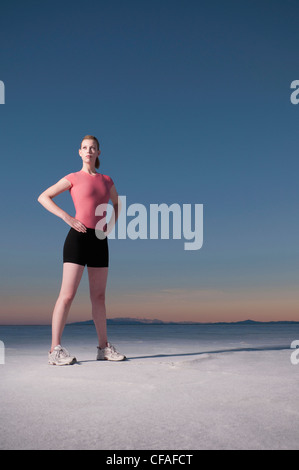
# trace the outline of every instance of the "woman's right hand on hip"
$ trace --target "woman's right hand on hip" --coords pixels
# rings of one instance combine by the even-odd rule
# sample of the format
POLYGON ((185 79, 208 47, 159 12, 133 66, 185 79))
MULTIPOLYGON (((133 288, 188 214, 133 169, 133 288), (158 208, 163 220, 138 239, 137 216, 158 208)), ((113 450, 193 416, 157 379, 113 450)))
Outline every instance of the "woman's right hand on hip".
POLYGON ((80 232, 86 233, 87 230, 84 224, 83 224, 78 220, 77 219, 66 214, 64 217, 64 221, 70 226, 74 229, 80 232))

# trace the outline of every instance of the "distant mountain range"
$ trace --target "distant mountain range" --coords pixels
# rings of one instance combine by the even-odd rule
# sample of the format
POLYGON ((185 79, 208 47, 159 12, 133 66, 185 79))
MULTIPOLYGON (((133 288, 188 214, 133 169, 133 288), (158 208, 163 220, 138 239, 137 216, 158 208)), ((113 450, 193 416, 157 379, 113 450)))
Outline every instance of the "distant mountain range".
MULTIPOLYGON (((107 319, 107 324, 110 325, 217 325, 227 325, 225 324, 235 325, 233 324, 239 325, 270 324, 298 324, 299 322, 295 321, 272 321, 264 322, 254 321, 249 319, 244 321, 230 322, 191 322, 187 321, 183 322, 165 322, 161 320, 157 319, 146 319, 138 318, 120 317, 118 318, 113 318, 107 319)), ((68 325, 78 325, 82 326, 87 325, 94 325, 93 320, 71 323, 68 325)))

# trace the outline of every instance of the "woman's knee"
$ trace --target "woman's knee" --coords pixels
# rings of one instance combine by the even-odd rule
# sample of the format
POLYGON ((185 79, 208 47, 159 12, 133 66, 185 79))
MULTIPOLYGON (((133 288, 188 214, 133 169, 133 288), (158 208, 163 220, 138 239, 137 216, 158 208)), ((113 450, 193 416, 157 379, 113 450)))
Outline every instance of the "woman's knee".
POLYGON ((66 306, 71 304, 75 296, 76 292, 61 292, 59 296, 60 301, 64 303, 66 306))
POLYGON ((90 298, 92 303, 101 304, 105 303, 105 292, 97 291, 99 292, 94 292, 90 293, 90 298))

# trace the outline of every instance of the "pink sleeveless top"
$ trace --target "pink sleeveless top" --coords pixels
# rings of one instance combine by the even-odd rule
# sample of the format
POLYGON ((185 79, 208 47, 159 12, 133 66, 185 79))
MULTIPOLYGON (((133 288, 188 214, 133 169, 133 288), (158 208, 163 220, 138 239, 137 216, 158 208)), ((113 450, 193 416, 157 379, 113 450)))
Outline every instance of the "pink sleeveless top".
POLYGON ((94 229, 99 221, 103 219, 103 216, 96 216, 95 213, 96 207, 101 204, 105 204, 106 208, 110 198, 110 190, 113 185, 113 181, 109 176, 98 173, 95 175, 91 175, 81 169, 80 171, 68 174, 65 178, 72 184, 69 190, 75 207, 76 213, 75 217, 88 228, 94 229))

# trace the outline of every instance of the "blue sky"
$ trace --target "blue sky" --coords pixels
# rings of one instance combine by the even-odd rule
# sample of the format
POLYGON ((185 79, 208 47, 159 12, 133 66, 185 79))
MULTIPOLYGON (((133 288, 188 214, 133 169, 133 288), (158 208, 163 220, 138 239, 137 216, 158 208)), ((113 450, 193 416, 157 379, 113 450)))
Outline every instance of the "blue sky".
MULTIPOLYGON (((298 253, 298 137, 299 107, 290 102, 291 82, 299 78, 297 58, 299 4, 295 0, 231 1, 146 1, 11 1, 1 2, 0 78, 5 84, 5 105, 0 106, 2 173, 2 240, 1 247, 2 323, 49 322, 61 281, 61 249, 69 227, 37 204, 37 195, 63 176, 81 168, 78 150, 81 139, 86 133, 98 136, 102 150, 100 171, 111 176, 120 195, 126 195, 128 203, 204 204, 204 243, 199 251, 184 251, 183 240, 110 240, 110 268, 107 295, 107 312, 110 317, 129 316, 178 320, 213 321, 297 319, 298 253)), ((77 295, 69 321, 90 318, 86 274, 77 295)), ((65 193, 55 200, 74 216, 70 194, 65 193)))

